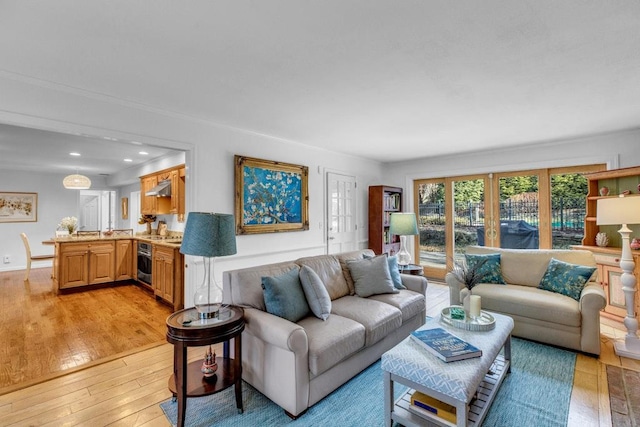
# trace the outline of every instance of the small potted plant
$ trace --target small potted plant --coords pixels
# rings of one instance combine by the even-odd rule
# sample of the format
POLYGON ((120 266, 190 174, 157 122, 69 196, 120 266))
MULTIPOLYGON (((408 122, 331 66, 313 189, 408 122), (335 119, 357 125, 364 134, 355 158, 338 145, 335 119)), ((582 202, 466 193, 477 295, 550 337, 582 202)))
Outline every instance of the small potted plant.
POLYGON ((483 266, 487 262, 486 258, 481 259, 476 262, 469 265, 464 257, 460 262, 454 258, 453 263, 453 267, 451 271, 456 280, 465 285, 465 289, 460 290, 460 298, 463 304, 465 313, 468 315, 469 311, 470 297, 472 293, 472 289, 479 283, 481 283, 485 274, 481 271, 483 266))
POLYGON ((152 228, 151 223, 155 222, 156 220, 156 216, 154 215, 142 214, 138 221, 138 224, 146 224, 147 230, 146 229, 147 234, 151 235, 152 233, 152 228))

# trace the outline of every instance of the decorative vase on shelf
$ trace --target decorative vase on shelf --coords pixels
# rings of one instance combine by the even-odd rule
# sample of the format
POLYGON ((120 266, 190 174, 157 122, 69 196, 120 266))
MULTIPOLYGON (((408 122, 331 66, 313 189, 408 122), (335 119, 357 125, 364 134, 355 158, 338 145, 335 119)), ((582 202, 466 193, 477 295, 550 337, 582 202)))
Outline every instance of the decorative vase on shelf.
POLYGON ((609 190, 608 187, 604 186, 599 189, 600 196, 607 196, 609 194, 609 190))
POLYGON ((640 240, 637 238, 633 238, 633 239, 630 244, 630 246, 632 250, 636 250, 640 249, 640 240))
POLYGON ((608 246, 609 242, 609 239, 606 233, 602 232, 600 232, 596 234, 595 242, 598 247, 604 247, 608 246))

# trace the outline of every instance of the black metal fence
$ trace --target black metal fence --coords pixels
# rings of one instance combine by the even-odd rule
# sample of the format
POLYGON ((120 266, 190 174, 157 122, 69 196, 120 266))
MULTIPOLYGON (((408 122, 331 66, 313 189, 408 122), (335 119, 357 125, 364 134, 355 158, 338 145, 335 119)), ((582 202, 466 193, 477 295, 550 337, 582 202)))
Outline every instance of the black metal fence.
MULTIPOLYGON (((552 200, 551 218, 552 224, 552 230, 571 231, 580 232, 584 230, 585 206, 585 197, 580 198, 559 198, 552 200)), ((519 201, 507 200, 500 203, 500 220, 507 221, 513 221, 522 220, 533 226, 539 226, 538 207, 538 201, 519 201)), ((455 223, 460 226, 478 227, 484 225, 485 210, 483 202, 456 203, 455 210, 455 223)), ((427 203, 419 205, 419 216, 422 224, 445 224, 445 203, 427 203)))

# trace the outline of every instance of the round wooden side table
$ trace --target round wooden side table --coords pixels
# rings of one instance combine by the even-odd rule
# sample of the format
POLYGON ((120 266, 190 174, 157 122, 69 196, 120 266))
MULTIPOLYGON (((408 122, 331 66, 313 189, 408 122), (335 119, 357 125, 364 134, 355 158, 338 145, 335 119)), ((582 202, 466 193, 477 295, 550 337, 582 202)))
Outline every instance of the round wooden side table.
POLYGON ((197 311, 193 308, 189 308, 175 312, 167 318, 167 341, 174 345, 174 372, 169 381, 169 388, 176 398, 178 404, 177 423, 179 427, 184 426, 186 407, 186 398, 210 395, 224 390, 233 385, 235 386, 236 405, 240 414, 243 410, 241 390, 242 367, 241 360, 241 334, 245 326, 243 308, 234 306, 221 307, 218 318, 206 319, 199 319, 197 311), (201 371, 202 359, 187 364, 187 346, 204 346, 214 344, 223 342, 223 357, 215 357, 218 366, 215 376, 206 379, 201 371), (233 358, 230 357, 229 343, 233 338, 234 348, 233 358))

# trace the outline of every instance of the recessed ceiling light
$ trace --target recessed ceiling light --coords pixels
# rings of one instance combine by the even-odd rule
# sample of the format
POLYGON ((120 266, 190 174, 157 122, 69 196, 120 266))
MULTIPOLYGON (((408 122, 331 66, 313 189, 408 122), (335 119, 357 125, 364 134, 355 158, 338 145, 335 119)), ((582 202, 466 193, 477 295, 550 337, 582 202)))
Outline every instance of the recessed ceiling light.
POLYGON ((140 142, 136 141, 131 141, 132 146, 133 145, 137 145, 139 146, 144 145, 140 142))
POLYGON ((127 162, 132 162, 132 159, 128 158, 125 158, 124 161, 127 162))
POLYGON ((76 152, 72 152, 70 153, 69 154, 69 155, 74 156, 81 156, 81 154, 76 152))
POLYGON ((116 138, 105 136, 104 135, 103 139, 111 141, 118 141, 118 139, 116 138))
POLYGON ((139 154, 142 155, 148 155, 149 153, 145 151, 140 151, 139 154))

